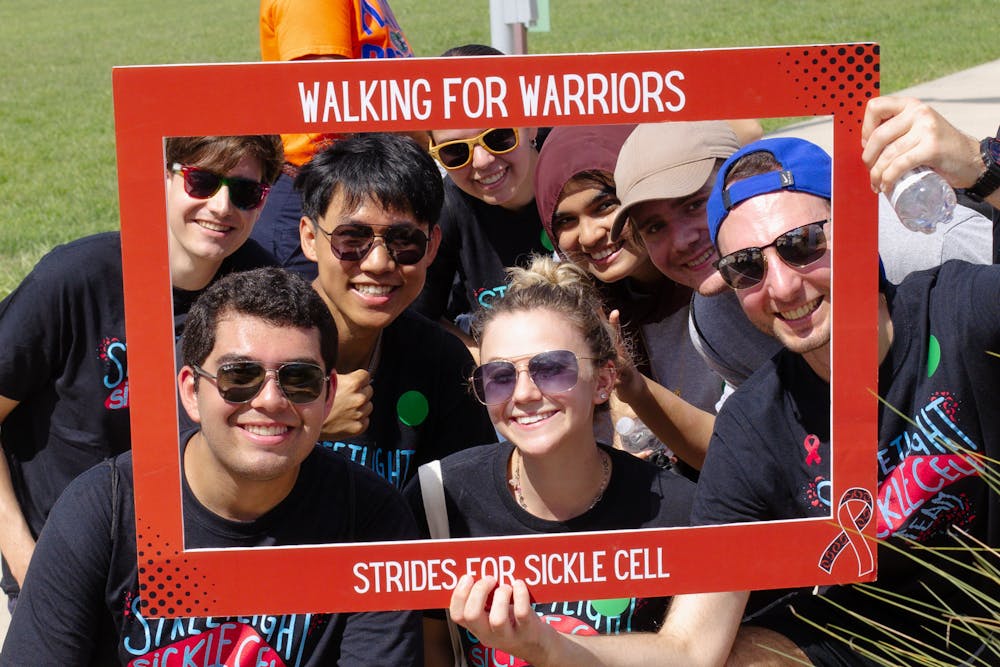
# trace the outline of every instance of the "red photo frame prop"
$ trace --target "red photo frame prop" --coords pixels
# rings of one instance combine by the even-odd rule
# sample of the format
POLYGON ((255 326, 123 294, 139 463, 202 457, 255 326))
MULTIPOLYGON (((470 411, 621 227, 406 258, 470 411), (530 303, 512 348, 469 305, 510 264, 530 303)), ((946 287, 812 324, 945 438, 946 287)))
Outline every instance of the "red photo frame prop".
POLYGON ((140 583, 146 585, 143 613, 149 617, 298 613, 446 607, 456 578, 466 571, 527 577, 537 601, 593 599, 843 583, 875 579, 872 509, 875 485, 876 405, 870 389, 876 387, 877 209, 860 156, 860 127, 866 100, 878 94, 879 49, 874 43, 716 50, 569 55, 133 67, 115 68, 113 77, 126 308, 129 341, 131 409, 140 583), (833 190, 838 252, 833 273, 834 306, 833 331, 831 518, 709 527, 456 540, 243 549, 191 550, 184 549, 177 425, 171 293, 165 229, 163 140, 165 136, 430 129, 436 127, 538 126, 831 115, 833 119, 833 190), (253 585, 247 574, 259 575, 263 585, 253 585))

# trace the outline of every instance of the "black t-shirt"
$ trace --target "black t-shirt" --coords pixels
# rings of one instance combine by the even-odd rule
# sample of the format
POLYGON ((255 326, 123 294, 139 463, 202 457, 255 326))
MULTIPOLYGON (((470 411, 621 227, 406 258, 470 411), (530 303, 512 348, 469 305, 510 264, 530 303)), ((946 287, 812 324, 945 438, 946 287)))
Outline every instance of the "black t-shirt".
MULTIPOLYGON (((979 266, 952 260, 935 269, 910 274, 898 287, 885 287, 894 333, 893 343, 879 370, 879 406, 878 493, 873 509, 879 539, 890 540, 902 552, 880 543, 878 588, 907 596, 906 609, 914 609, 920 599, 938 611, 946 604, 960 613, 989 617, 989 613, 949 583, 906 555, 909 546, 895 537, 911 538, 922 546, 955 545, 947 531, 958 527, 992 548, 1000 546, 1000 517, 997 493, 991 493, 978 468, 988 464, 968 454, 983 454, 995 461, 1000 454, 1000 415, 995 408, 1000 389, 1000 358, 989 354, 1000 350, 1000 266, 979 266)), ((793 439, 775 437, 777 424, 797 417, 788 411, 801 387, 793 383, 779 400, 765 394, 752 396, 754 402, 771 405, 775 413, 759 408, 758 422, 744 443, 713 439, 701 477, 693 515, 693 523, 783 518, 812 515, 799 490, 811 483, 810 471, 791 455, 805 450, 793 439), (773 516, 745 500, 750 488, 756 494, 772 484, 773 495, 799 498, 798 507, 780 499, 772 502, 785 508, 785 516, 773 516), (773 447, 786 451, 785 461, 768 453, 773 447)), ((935 635, 921 631, 926 622, 905 610, 879 602, 853 586, 831 587, 826 596, 881 623, 936 644, 935 635)), ((851 619, 824 600, 800 595, 792 604, 805 618, 860 631, 863 636, 872 636, 871 626, 851 619)), ((931 561, 962 581, 974 581, 971 572, 921 551, 918 560, 931 561)), ((771 385, 775 380, 753 377, 727 401, 719 417, 751 400, 735 400, 754 384, 771 385)), ((972 585, 996 600, 1000 591, 995 580, 976 580, 972 585)), ((970 561, 969 551, 949 551, 947 556, 970 561)), ((828 407, 818 408, 814 421, 829 414, 828 407)), ((801 426, 781 426, 786 432, 802 433, 801 426)), ((962 632, 951 632, 952 641, 965 642, 962 632)), ((773 377, 777 369, 761 369, 773 377)))
POLYGON ((784 349, 761 367, 727 399, 717 417, 698 484, 691 522, 697 525, 826 516, 830 514, 830 385, 814 373, 801 356, 784 349))
MULTIPOLYGON (((131 451, 87 472, 69 486, 53 510, 36 549, 0 659, 5 664, 127 664, 178 667, 189 664, 358 665, 422 665, 419 612, 262 615, 221 618, 145 618, 140 611, 141 592, 138 585, 131 451)), ((185 539, 190 547, 236 547, 410 539, 416 535, 412 517, 400 495, 370 472, 317 447, 303 464, 294 488, 284 500, 261 518, 248 522, 227 521, 205 509, 184 484, 185 539)), ((246 572, 247 585, 272 586, 268 573, 246 572)))
MULTIPOLYGON (((966 453, 984 454, 995 462, 1000 456, 1000 411, 996 410, 1000 384, 1000 306, 1000 265, 979 266, 953 260, 936 269, 911 274, 899 287, 888 289, 887 298, 894 327, 894 341, 879 371, 879 390, 889 408, 879 403, 878 496, 876 504, 879 538, 905 537, 927 545, 946 540, 948 527, 959 527, 992 547, 1000 546, 1000 498, 989 490, 976 468, 989 463, 977 462, 966 453)), ((909 582, 891 576, 896 572, 885 565, 899 561, 882 548, 880 567, 880 581, 909 582)))
POLYGON ((489 204, 467 194, 446 177, 444 181, 445 199, 439 223, 443 237, 438 252, 427 272, 425 287, 411 308, 435 321, 444 316, 451 320, 459 314, 475 311, 480 306, 489 308, 492 302, 503 297, 506 290, 506 267, 525 264, 532 253, 547 254, 552 252, 552 246, 541 224, 534 201, 516 211, 489 204))
MULTIPOLYGON (((105 458, 129 449, 129 393, 120 236, 116 231, 82 238, 55 248, 44 256, 24 280, 0 305, 0 394, 20 402, 4 421, 0 433, 16 496, 33 535, 37 537, 55 500, 73 478, 105 458)), ((271 256, 250 240, 223 262, 216 277, 238 270, 273 264, 271 256)), ((173 289, 175 326, 178 330, 195 297, 200 293, 173 289)), ((4 564, 3 591, 16 595, 17 585, 4 564)))
POLYGON ((383 330, 378 363, 372 378, 373 406, 367 431, 361 435, 337 441, 320 441, 322 445, 337 451, 370 468, 399 489, 414 475, 418 466, 471 446, 493 441, 497 437, 485 409, 474 397, 467 385, 475 362, 461 341, 438 325, 415 313, 405 312, 383 330))
MULTIPOLYGON (((508 442, 471 448, 441 460, 442 477, 451 538, 523 535, 686 526, 694 488, 691 482, 670 471, 661 469, 620 450, 604 447, 611 457, 612 473, 608 486, 600 501, 591 509, 567 521, 556 521, 539 518, 522 509, 510 494, 508 482, 508 462, 514 447, 508 442)), ((563 632, 578 634, 613 634, 658 630, 670 598, 623 598, 616 600, 571 601, 533 604, 534 608, 544 621, 563 632)), ((483 662, 491 657, 502 658, 494 649, 483 645, 469 632, 461 629, 460 634, 469 664, 509 664, 505 662, 483 662)), ((429 536, 419 481, 416 477, 407 486, 404 493, 425 536, 429 536)))

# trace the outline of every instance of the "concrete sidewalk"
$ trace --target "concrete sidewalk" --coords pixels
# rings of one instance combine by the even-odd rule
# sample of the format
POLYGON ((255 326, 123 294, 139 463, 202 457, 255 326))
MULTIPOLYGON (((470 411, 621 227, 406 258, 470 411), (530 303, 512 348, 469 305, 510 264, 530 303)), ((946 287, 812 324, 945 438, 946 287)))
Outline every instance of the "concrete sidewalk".
MULTIPOLYGON (((891 94, 898 96, 915 97, 931 105, 956 127, 978 138, 995 135, 1000 125, 1000 59, 906 89, 891 94)), ((828 116, 790 125, 768 136, 793 136, 810 140, 832 153, 832 121, 828 116)))

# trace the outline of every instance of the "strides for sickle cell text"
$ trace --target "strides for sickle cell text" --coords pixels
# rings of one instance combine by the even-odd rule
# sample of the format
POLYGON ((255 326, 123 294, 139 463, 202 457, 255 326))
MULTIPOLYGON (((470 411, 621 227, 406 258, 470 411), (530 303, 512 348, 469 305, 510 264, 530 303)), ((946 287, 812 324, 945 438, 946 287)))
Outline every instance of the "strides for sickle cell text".
POLYGON ((353 571, 357 581, 353 589, 360 594, 449 590, 454 588, 463 573, 477 577, 492 576, 502 583, 521 577, 529 585, 601 583, 608 581, 631 581, 669 578, 670 574, 665 565, 663 547, 649 548, 619 549, 610 553, 604 550, 543 554, 529 554, 518 567, 517 559, 511 556, 466 557, 461 570, 458 561, 452 558, 421 560, 360 562, 354 565, 353 571))

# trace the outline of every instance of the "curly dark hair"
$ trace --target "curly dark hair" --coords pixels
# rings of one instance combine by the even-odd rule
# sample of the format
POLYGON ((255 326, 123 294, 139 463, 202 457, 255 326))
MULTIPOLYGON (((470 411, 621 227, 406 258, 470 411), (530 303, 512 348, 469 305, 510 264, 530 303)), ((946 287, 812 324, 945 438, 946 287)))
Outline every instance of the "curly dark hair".
POLYGON ((309 283, 296 274, 277 267, 266 267, 248 271, 229 274, 211 285, 200 295, 192 307, 186 320, 181 342, 182 359, 185 365, 202 364, 215 347, 219 320, 228 314, 238 314, 256 317, 276 326, 319 330, 321 354, 326 371, 335 368, 338 348, 338 333, 329 309, 309 283))

